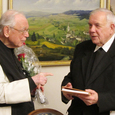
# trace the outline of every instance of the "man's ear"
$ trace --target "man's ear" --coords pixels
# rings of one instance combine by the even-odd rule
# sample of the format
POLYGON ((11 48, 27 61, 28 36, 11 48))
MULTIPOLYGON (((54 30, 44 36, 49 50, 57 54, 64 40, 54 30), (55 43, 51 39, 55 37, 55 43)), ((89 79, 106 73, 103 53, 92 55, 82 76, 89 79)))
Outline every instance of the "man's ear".
POLYGON ((115 25, 113 24, 111 24, 111 30, 114 31, 115 31, 115 25))
POLYGON ((4 26, 3 31, 5 37, 9 37, 10 29, 8 26, 4 26))

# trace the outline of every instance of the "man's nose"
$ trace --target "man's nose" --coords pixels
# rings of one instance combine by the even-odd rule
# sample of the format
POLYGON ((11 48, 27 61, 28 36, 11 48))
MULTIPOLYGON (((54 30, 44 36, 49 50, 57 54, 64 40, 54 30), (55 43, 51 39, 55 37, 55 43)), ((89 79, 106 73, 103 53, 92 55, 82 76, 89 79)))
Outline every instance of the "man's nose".
POLYGON ((24 35, 26 38, 29 37, 29 32, 27 30, 24 35))
POLYGON ((95 30, 95 26, 91 26, 90 29, 91 32, 94 32, 95 30))

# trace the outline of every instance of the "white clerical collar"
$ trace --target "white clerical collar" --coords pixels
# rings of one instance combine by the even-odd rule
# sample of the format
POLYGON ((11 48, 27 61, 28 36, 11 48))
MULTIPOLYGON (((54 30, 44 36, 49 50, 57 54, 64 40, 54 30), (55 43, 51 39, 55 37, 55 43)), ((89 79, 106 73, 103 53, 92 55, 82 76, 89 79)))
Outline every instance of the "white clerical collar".
MULTIPOLYGON (((108 40, 102 47, 105 52, 107 52, 109 49, 114 40, 115 36, 115 34, 111 37, 112 38, 108 40)), ((94 51, 95 53, 100 47, 101 46, 97 46, 97 44, 94 51)))

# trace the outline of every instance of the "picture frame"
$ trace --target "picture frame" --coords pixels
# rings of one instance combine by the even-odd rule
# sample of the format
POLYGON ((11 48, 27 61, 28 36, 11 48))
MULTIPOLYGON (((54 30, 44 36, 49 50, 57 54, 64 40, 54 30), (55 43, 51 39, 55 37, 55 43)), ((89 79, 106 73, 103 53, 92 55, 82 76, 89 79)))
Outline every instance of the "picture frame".
POLYGON ((0 18, 2 14, 2 0, 0 0, 0 18))
POLYGON ((13 0, 7 0, 8 4, 8 9, 13 9, 13 0))
MULTIPOLYGON (((70 65, 71 59, 69 60, 52 60, 48 61, 50 60, 46 60, 44 61, 45 60, 40 60, 41 65, 44 66, 65 66, 70 65)), ((13 9, 13 0, 8 0, 8 9, 13 9)), ((99 0, 99 7, 103 8, 104 6, 104 0, 99 0)), ((54 34, 53 36, 55 36, 54 34)), ((46 46, 45 45, 45 47, 46 47, 46 46)), ((60 48, 60 50, 61 50, 61 49, 60 48)), ((36 53, 36 52, 35 51, 35 53, 36 53)), ((47 52, 46 51, 46 53, 47 53, 47 52)), ((39 56, 38 55, 38 57, 39 57, 39 56)), ((55 55, 55 57, 56 57, 56 56, 55 55)))
POLYGON ((110 10, 110 0, 106 0, 106 8, 110 10))
POLYGON ((100 0, 100 8, 104 8, 105 0, 100 0))
POLYGON ((106 8, 110 10, 115 14, 115 0, 106 0, 106 8))

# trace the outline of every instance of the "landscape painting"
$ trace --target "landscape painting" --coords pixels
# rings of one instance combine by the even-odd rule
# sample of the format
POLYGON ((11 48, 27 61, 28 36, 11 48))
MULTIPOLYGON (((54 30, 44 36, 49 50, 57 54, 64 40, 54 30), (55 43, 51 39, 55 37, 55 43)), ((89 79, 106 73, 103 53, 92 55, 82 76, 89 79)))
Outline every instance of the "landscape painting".
POLYGON ((0 0, 0 18, 2 14, 2 0, 0 0))
POLYGON ((12 5, 13 9, 21 11, 25 14, 29 23, 29 36, 26 41, 26 44, 33 49, 42 64, 47 66, 48 65, 54 65, 58 64, 65 65, 72 60, 74 51, 76 45, 86 40, 90 39, 88 32, 88 23, 89 13, 93 10, 100 7, 100 0, 19 0, 14 0, 12 1, 12 5))

